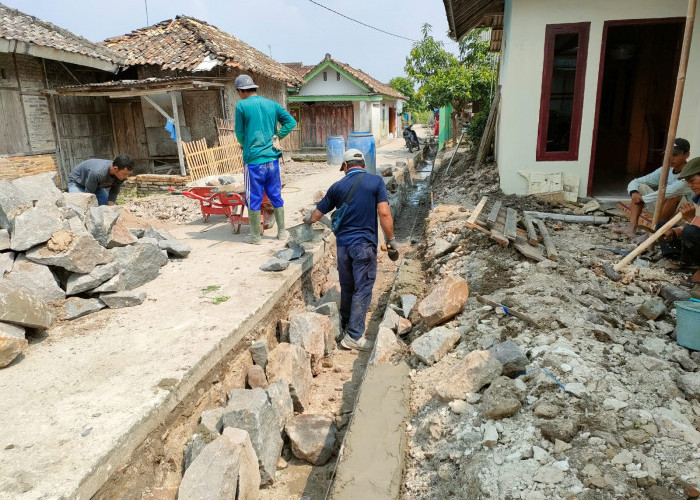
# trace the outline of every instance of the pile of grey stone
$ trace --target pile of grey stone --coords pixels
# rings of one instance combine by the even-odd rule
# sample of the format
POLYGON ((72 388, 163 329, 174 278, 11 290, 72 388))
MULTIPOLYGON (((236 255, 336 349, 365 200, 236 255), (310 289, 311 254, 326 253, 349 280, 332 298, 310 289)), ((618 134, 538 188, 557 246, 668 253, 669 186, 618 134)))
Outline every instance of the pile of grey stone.
POLYGON ((207 498, 256 498, 259 486, 273 484, 279 470, 288 465, 281 455, 286 440, 293 456, 313 465, 322 465, 328 462, 335 450, 337 426, 334 419, 329 416, 309 413, 312 394, 312 379, 321 372, 322 366, 331 366, 324 361, 336 347, 336 340, 340 333, 340 317, 338 311, 339 294, 334 288, 306 311, 291 315, 288 320, 282 320, 279 325, 280 341, 271 351, 266 340, 256 341, 249 348, 251 357, 246 379, 248 387, 229 390, 226 406, 202 412, 198 427, 186 447, 184 457, 184 475, 177 495, 180 500, 207 498))
POLYGON ((145 298, 145 293, 133 290, 157 277, 160 268, 168 262, 168 257, 184 258, 190 252, 190 248, 164 231, 153 229, 128 229, 120 216, 120 209, 116 206, 99 206, 94 195, 85 193, 69 194, 57 189, 55 174, 43 174, 12 180, 0 180, 0 368, 9 364, 26 345, 25 329, 48 329, 57 317, 70 320, 105 308, 118 308, 139 305, 145 298))

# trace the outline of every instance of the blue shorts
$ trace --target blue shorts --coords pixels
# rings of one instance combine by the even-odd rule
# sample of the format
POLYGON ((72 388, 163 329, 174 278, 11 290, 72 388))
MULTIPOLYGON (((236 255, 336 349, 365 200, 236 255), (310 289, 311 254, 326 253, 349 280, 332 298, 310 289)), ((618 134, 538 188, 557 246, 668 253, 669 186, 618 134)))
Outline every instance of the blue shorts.
POLYGON ((261 205, 263 198, 263 192, 266 193, 274 208, 279 208, 283 206, 283 202, 281 194, 281 184, 279 166, 279 160, 259 164, 246 164, 244 167, 244 179, 246 194, 246 203, 249 210, 258 211, 261 209, 261 205))

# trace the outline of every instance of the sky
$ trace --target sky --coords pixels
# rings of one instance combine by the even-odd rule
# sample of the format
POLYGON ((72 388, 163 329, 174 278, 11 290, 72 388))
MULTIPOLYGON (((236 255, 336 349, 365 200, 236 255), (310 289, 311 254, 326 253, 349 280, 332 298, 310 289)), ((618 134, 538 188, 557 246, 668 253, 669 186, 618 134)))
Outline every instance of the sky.
MULTIPOLYGON (((329 53, 336 59, 362 70, 384 83, 396 76, 403 76, 405 60, 414 42, 385 34, 360 25, 316 5, 309 0, 36 0, 0 0, 1 3, 55 24, 93 41, 99 41, 118 35, 180 15, 195 17, 232 34, 246 43, 282 62, 301 62, 306 65, 316 65, 329 53), (148 25, 146 15, 146 1, 148 9, 148 25)), ((448 28, 443 2, 439 0, 314 0, 347 16, 392 33, 414 40, 420 38, 422 24, 432 24, 432 34, 436 39, 446 42, 446 48, 456 53, 457 45, 446 36, 448 28)))

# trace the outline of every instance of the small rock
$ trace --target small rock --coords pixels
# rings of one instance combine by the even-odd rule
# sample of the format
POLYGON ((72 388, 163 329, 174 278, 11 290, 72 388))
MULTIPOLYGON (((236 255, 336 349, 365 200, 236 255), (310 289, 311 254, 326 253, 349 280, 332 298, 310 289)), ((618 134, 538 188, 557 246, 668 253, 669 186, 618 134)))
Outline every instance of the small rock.
POLYGON ((427 365, 431 365, 439 360, 454 348, 461 336, 456 330, 441 326, 433 329, 414 340, 411 344, 411 350, 421 361, 427 365))
POLYGON ((261 366, 265 370, 267 366, 269 349, 267 340, 258 340, 260 341, 253 342, 249 348, 249 353, 250 351, 254 364, 261 366))
POLYGON ((497 344, 491 348, 492 353, 503 366, 503 375, 507 376, 512 378, 525 372, 529 363, 528 358, 519 346, 513 341, 508 340, 497 344))
POLYGON ((10 364, 21 352, 28 344, 27 340, 25 338, 25 332, 24 328, 11 324, 0 322, 0 369, 10 364))
POLYGON ((71 297, 65 301, 64 305, 65 315, 65 319, 70 320, 96 312, 104 308, 105 304, 99 299, 84 299, 76 297, 71 297))
POLYGON ((146 297, 146 292, 126 291, 100 295, 100 300, 110 308, 114 309, 119 308, 131 307, 142 304, 146 297))
POLYGON ((663 300, 657 297, 646 299, 638 309, 639 314, 650 320, 654 320, 666 313, 666 307, 663 300))
POLYGON ((2 279, 6 273, 10 272, 13 266, 15 258, 15 253, 10 251, 11 252, 4 252, 0 253, 0 279, 2 279))
POLYGON ((399 320, 400 318, 397 312, 390 307, 386 307, 382 321, 379 326, 379 328, 387 328, 391 330, 395 333, 397 333, 399 320))
POLYGON ((495 424, 488 422, 484 425, 484 430, 482 442, 483 446, 491 448, 497 444, 499 437, 495 424))
POLYGON ((397 333, 400 336, 404 336, 408 334, 412 330, 412 326, 413 326, 410 320, 407 319, 400 316, 398 324, 397 333))
POLYGON ((408 318, 411 312, 417 301, 417 297, 412 294, 405 294, 400 297, 401 301, 401 306, 403 313, 404 318, 408 318))
POLYGON ((556 467, 546 466, 542 466, 537 472, 533 478, 535 482, 547 484, 555 484, 561 482, 564 478, 564 472, 560 469, 556 467))
POLYGON ((509 377, 501 376, 494 380, 486 390, 485 390, 481 405, 482 414, 489 419, 498 420, 509 417, 517 413, 521 409, 520 395, 513 382, 509 377))
POLYGON ((502 370, 502 364, 488 351, 472 351, 467 356, 451 369, 451 374, 437 385, 436 392, 439 398, 443 401, 448 401, 456 399, 464 399, 468 393, 473 393, 477 392, 485 385, 489 383, 501 374, 502 370))
POLYGON ((465 400, 454 400, 450 401, 448 405, 451 411, 456 414, 463 414, 467 412, 469 406, 465 400))
POLYGON ((0 252, 3 251, 10 249, 10 238, 9 233, 7 229, 0 229, 0 252))
POLYGON ((267 388, 267 381, 264 370, 261 366, 257 365, 252 365, 249 369, 247 375, 247 383, 250 388, 267 388))
POLYGON ((667 284, 662 287, 660 291, 660 296, 672 303, 678 301, 682 301, 689 300, 691 297, 689 293, 682 289, 676 286, 671 284, 667 284))
POLYGON ((289 261, 283 260, 276 257, 272 258, 260 266, 260 270, 267 272, 278 272, 286 270, 290 265, 289 261))
POLYGON ((401 351, 401 346, 393 331, 387 328, 380 328, 374 341, 375 345, 367 364, 371 366, 383 364, 390 362, 395 355, 401 351))
POLYGON ((333 452, 335 443, 336 428, 333 419, 320 415, 305 414, 295 417, 286 424, 285 429, 290 439, 292 452, 296 457, 313 465, 323 465, 329 460, 333 452))
POLYGON ((186 244, 178 240, 174 239, 167 239, 158 241, 158 247, 163 250, 165 250, 168 254, 170 256, 178 258, 184 258, 188 256, 191 252, 191 248, 186 244))

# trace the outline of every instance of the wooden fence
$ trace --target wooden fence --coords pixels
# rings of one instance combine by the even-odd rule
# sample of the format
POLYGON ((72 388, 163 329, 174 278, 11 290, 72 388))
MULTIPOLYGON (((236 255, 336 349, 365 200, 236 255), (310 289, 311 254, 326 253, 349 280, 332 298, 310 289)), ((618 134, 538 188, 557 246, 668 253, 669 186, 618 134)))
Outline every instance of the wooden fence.
MULTIPOLYGON (((281 144, 283 151, 298 151, 301 147, 299 126, 297 125, 285 138, 281 139, 281 144)), ((235 122, 232 120, 228 120, 216 117, 215 122, 220 144, 222 144, 222 137, 235 137, 235 122)))
POLYGON ((243 173, 243 167, 242 150, 234 136, 219 136, 220 144, 221 145, 209 148, 204 138, 197 141, 183 143, 183 148, 186 161, 192 180, 197 180, 209 176, 215 176, 227 174, 243 173))

